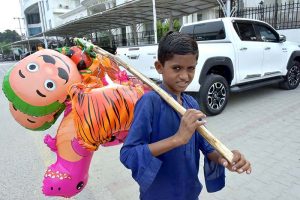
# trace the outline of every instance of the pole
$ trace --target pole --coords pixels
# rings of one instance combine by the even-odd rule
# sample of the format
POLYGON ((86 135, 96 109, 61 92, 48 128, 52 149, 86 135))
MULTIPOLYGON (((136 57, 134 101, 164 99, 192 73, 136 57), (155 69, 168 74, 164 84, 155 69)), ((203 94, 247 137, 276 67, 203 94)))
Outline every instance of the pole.
POLYGON ((275 6, 274 21, 274 28, 277 29, 278 29, 277 26, 278 10, 278 0, 275 0, 275 6))
POLYGON ((40 15, 42 24, 42 31, 43 37, 45 48, 45 49, 49 49, 48 48, 47 40, 44 33, 45 31, 45 23, 44 19, 45 21, 44 16, 45 18, 43 10, 44 9, 43 6, 45 4, 42 4, 43 0, 42 0, 38 2, 40 15))
POLYGON ((156 11, 155 0, 152 0, 153 6, 153 21, 154 35, 154 41, 156 45, 157 43, 157 20, 156 11))
POLYGON ((231 15, 231 5, 229 4, 231 4, 230 0, 227 0, 226 3, 226 17, 230 17, 231 15))
MULTIPOLYGON (((186 109, 180 105, 177 101, 162 89, 158 86, 151 80, 134 68, 126 63, 118 57, 110 53, 95 45, 93 45, 89 43, 88 42, 78 38, 75 38, 74 41, 75 41, 81 45, 82 45, 88 49, 93 49, 94 52, 103 56, 106 56, 116 62, 122 66, 132 74, 139 78, 142 81, 150 87, 162 97, 171 107, 181 115, 183 115, 186 111, 186 109)), ((233 164, 233 153, 223 144, 204 126, 203 125, 198 127, 197 126, 197 131, 220 153, 223 157, 227 159, 229 163, 233 164)))
POLYGON ((17 19, 19 23, 19 27, 21 36, 21 40, 23 40, 22 37, 23 36, 21 24, 20 20, 25 18, 19 17, 15 17, 12 19, 17 19))

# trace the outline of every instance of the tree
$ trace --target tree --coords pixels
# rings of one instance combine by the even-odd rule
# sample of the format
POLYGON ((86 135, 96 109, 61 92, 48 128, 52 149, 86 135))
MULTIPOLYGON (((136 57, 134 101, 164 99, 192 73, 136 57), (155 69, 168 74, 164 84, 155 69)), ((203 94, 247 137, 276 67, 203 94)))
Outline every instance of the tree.
POLYGON ((4 42, 5 43, 10 43, 21 40, 21 36, 14 30, 13 31, 11 30, 5 30, 4 32, 0 32, 0 43, 4 42))
POLYGON ((0 43, 1 53, 3 53, 3 55, 9 55, 11 52, 11 46, 9 44, 13 42, 21 40, 21 38, 19 34, 14 30, 5 30, 4 32, 0 32, 0 43))
POLYGON ((11 46, 9 45, 6 44, 8 43, 0 42, 1 53, 0 51, 1 55, 3 52, 3 55, 7 55, 10 54, 11 50, 11 46))
MULTIPOLYGON (((157 30, 158 40, 160 40, 170 29, 170 21, 168 20, 163 21, 165 22, 159 21, 157 21, 157 30)), ((178 19, 174 19, 176 20, 173 20, 173 30, 175 31, 179 31, 179 30, 181 26, 181 25, 178 19)))

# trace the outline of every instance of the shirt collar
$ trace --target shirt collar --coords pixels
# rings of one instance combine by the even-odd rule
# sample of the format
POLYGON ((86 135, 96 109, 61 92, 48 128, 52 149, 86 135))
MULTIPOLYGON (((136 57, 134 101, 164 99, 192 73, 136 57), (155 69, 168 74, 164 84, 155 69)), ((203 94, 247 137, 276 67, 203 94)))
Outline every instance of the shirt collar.
MULTIPOLYGON (((177 101, 177 96, 168 90, 164 84, 162 83, 161 82, 160 87, 170 95, 177 101)), ((183 99, 183 93, 181 93, 181 99, 183 99)))

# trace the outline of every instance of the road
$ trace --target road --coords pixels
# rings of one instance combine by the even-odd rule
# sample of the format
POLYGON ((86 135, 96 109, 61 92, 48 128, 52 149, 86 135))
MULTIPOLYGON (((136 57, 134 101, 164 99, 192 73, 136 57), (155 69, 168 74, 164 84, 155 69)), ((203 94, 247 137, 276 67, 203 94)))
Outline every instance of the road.
MULTIPOLYGON (((275 200, 279 199, 292 200, 300 199, 299 191, 300 187, 300 108, 300 87, 291 91, 280 90, 275 86, 269 86, 254 90, 231 95, 228 105, 224 112, 220 115, 208 118, 208 129, 227 146, 231 149, 238 149, 243 152, 252 163, 253 171, 251 175, 241 174, 226 172, 226 187, 220 192, 209 194, 203 189, 200 199, 209 200, 275 200)), ((38 200, 49 199, 41 193, 42 178, 47 166, 55 162, 55 154, 46 147, 43 142, 44 135, 48 133, 54 136, 61 118, 59 118, 55 125, 45 132, 35 132, 27 130, 16 123, 10 114, 8 108, 8 102, 1 91, 0 100, 1 111, 0 118, 0 144, 1 150, 0 163, 0 200, 38 200)), ((138 200, 138 188, 136 183, 132 180, 130 171, 123 167, 119 161, 119 146, 114 147, 101 147, 94 155, 90 169, 90 178, 87 186, 80 194, 70 199, 83 200, 138 200)), ((0 74, 1 88, 4 74, 13 63, 0 63, 0 74)), ((199 176, 203 180, 201 166, 199 176)), ((60 200, 65 198, 50 198, 54 200, 60 200)))

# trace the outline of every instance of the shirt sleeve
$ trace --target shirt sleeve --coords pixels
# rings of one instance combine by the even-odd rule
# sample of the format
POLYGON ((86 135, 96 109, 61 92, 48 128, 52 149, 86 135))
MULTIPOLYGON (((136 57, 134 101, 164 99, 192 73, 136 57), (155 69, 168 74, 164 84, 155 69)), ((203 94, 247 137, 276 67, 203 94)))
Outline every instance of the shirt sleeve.
MULTIPOLYGON (((214 162, 209 160, 207 157, 207 155, 215 150, 213 146, 211 145, 198 133, 198 144, 200 149, 204 155, 204 167, 203 165, 204 171, 204 175, 206 186, 207 191, 210 192, 216 192, 222 189, 225 185, 225 167, 214 162)), ((193 100, 191 101, 194 108, 199 110, 199 106, 197 102, 192 98, 193 100)))
POLYGON ((206 186, 207 191, 211 193, 212 192, 216 192, 222 189, 225 185, 225 167, 212 161, 210 161, 206 156, 204 159, 204 175, 206 186))
POLYGON ((150 135, 152 131, 153 107, 153 101, 147 96, 143 96, 137 103, 135 107, 134 115, 134 119, 131 126, 127 137, 123 146, 120 151, 120 160, 126 168, 131 169, 133 178, 139 185, 142 193, 146 192, 149 187, 152 183, 156 176, 160 168, 162 162, 157 158, 152 155, 148 146, 150 139, 150 135))

